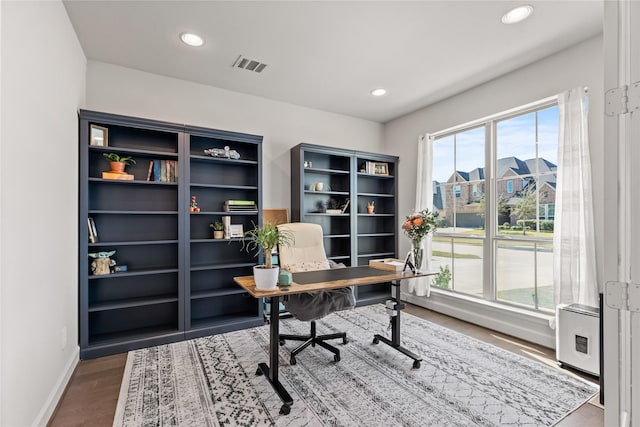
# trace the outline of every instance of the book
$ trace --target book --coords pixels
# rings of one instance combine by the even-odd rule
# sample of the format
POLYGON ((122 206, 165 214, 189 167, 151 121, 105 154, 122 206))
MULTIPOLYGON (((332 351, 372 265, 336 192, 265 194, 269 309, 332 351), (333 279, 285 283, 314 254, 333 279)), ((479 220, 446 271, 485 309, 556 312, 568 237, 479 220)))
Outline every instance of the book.
POLYGON ((167 161, 165 160, 161 160, 160 163, 160 181, 163 182, 167 182, 167 170, 166 165, 167 161))
POLYGON ((107 172, 102 172, 102 179, 117 180, 134 180, 134 175, 129 174, 125 173, 107 172))
POLYGON ((155 182, 159 182, 160 180, 160 161, 154 161, 153 168, 154 168, 153 171, 154 179, 153 179, 155 182))
POLYGON ((145 180, 150 181, 151 179, 151 177, 153 170, 154 161, 152 159, 149 164, 148 174, 147 175, 147 179, 145 180))
POLYGON ((89 217, 88 220, 88 228, 89 242, 92 243, 98 243, 98 239, 97 230, 93 218, 89 217))
POLYGON ((344 214, 346 211, 350 203, 350 199, 348 199, 344 202, 346 203, 341 207, 341 211, 340 213, 344 214))
POLYGON ((256 203, 255 201, 247 200, 226 200, 225 203, 225 205, 255 205, 256 203))

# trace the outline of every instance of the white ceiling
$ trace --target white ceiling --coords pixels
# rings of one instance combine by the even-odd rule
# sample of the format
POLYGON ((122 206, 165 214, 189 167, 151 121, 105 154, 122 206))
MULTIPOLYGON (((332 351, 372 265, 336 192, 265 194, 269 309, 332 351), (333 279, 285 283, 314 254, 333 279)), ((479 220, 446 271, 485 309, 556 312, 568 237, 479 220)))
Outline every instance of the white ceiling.
POLYGON ((599 34, 602 29, 602 1, 348 1, 74 1, 64 3, 87 58, 244 93, 380 122, 385 122, 465 90, 599 34), (505 11, 524 2, 536 8, 530 19, 515 25, 503 25, 500 20, 505 11), (269 64, 261 74, 231 67, 239 54, 269 64), (184 46, 177 36, 184 31, 197 32, 207 40, 202 48, 184 46), (379 99, 368 93, 375 87, 385 87, 389 93, 379 99))

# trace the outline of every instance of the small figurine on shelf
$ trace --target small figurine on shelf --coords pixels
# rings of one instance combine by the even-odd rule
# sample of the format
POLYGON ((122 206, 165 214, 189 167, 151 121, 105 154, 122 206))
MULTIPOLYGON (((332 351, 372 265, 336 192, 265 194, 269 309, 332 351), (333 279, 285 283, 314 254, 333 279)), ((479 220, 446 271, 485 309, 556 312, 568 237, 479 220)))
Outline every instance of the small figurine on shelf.
POLYGON ((91 266, 91 270, 93 275, 106 275, 110 274, 110 268, 116 265, 116 261, 109 258, 114 255, 116 251, 102 251, 104 252, 90 253, 87 255, 93 259, 91 266))
POLYGON ((191 201, 189 209, 190 212, 200 212, 200 208, 197 205, 196 196, 191 196, 191 201))

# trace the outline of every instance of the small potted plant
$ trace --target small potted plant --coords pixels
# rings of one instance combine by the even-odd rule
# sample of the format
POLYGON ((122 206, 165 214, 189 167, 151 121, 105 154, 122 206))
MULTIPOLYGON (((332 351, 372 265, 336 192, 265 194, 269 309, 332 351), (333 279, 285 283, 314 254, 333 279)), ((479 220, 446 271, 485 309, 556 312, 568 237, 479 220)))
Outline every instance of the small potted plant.
POLYGON ((375 210, 375 202, 373 201, 369 201, 367 205, 367 210, 368 214, 373 214, 375 210))
POLYGON ((222 222, 215 222, 211 224, 210 225, 210 226, 213 230, 214 239, 223 239, 224 235, 224 226, 222 222))
POLYGON ((135 164, 137 162, 133 158, 129 156, 125 157, 122 157, 115 153, 103 153, 104 157, 109 161, 110 167, 110 172, 120 173, 124 173, 125 167, 127 165, 135 164))
POLYGON ((268 223, 261 226, 254 225, 254 229, 245 232, 244 236, 250 240, 248 242, 243 241, 242 249, 244 249, 248 252, 255 252, 256 257, 262 252, 265 256, 265 265, 258 265, 253 267, 254 279, 257 289, 262 290, 271 290, 276 289, 279 271, 279 267, 272 264, 272 251, 277 245, 284 246, 290 246, 293 242, 293 235, 287 231, 280 231, 276 225, 268 223))

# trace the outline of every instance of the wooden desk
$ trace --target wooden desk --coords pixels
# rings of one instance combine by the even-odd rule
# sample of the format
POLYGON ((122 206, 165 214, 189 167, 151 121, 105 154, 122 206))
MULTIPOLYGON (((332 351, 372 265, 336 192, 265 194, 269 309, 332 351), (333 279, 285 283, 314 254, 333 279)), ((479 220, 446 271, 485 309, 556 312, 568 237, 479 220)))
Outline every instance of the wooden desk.
POLYGON ((286 415, 290 413, 290 408, 293 403, 291 396, 279 381, 278 373, 279 369, 278 353, 279 349, 279 298, 283 296, 346 287, 391 282, 395 289, 395 295, 389 299, 393 302, 386 307, 397 312, 392 318, 391 325, 393 338, 389 339, 378 334, 374 335, 373 345, 381 341, 413 359, 413 365, 416 369, 420 367, 421 358, 402 346, 400 342, 400 311, 405 307, 400 301, 400 280, 438 274, 434 271, 417 274, 410 272, 393 272, 375 269, 366 266, 338 269, 293 273, 293 282, 290 286, 278 287, 274 290, 257 290, 253 276, 234 277, 234 281, 255 298, 270 298, 270 331, 269 366, 265 363, 259 363, 256 375, 264 375, 278 394, 283 402, 280 413, 286 415))

